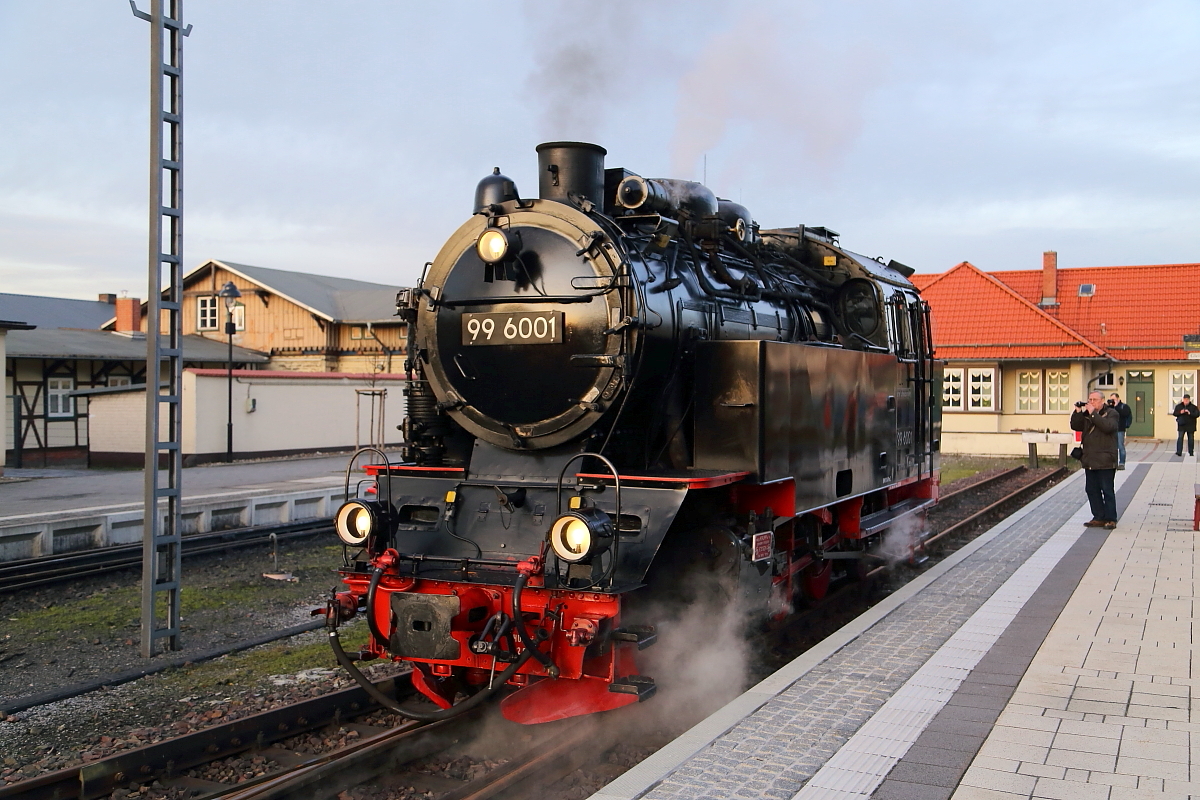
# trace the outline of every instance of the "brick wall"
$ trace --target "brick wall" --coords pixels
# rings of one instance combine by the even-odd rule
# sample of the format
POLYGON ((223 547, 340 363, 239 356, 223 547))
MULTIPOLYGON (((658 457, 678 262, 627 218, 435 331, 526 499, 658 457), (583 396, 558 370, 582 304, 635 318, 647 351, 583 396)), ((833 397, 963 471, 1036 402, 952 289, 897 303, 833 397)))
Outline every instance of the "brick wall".
POLYGON ((116 310, 115 331, 120 332, 132 332, 141 330, 141 308, 139 298, 116 298, 115 306, 116 310))

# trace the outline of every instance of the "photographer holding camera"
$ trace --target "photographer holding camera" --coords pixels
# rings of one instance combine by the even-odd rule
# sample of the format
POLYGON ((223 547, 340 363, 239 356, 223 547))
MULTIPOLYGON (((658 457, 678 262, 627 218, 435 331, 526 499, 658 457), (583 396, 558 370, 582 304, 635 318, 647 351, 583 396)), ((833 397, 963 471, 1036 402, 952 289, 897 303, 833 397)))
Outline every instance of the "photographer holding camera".
POLYGON ((1087 402, 1077 402, 1070 421, 1070 429, 1082 432, 1081 443, 1083 451, 1081 464, 1085 471, 1086 489, 1093 519, 1084 524, 1089 527, 1116 528, 1117 518, 1115 496, 1115 473, 1118 463, 1117 434, 1121 417, 1115 408, 1105 403, 1103 394, 1097 390, 1089 393, 1087 402))

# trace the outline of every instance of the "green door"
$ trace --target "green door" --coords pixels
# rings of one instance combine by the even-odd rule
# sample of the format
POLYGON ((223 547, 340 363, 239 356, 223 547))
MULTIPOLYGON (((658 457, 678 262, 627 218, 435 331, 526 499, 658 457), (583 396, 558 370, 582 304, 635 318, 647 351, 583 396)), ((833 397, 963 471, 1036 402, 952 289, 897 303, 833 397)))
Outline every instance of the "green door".
POLYGON ((1142 437, 1154 437, 1154 376, 1153 371, 1132 371, 1128 373, 1126 386, 1127 392, 1127 401, 1131 407, 1133 415, 1133 420, 1127 432, 1127 436, 1142 437))

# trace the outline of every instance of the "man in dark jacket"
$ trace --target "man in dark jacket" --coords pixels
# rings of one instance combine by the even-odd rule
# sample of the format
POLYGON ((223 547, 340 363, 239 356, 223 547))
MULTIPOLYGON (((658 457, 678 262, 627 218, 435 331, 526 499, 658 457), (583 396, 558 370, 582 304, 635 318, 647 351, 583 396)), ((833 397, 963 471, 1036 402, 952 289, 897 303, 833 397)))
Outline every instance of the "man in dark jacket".
POLYGON ((1122 402, 1119 393, 1110 393, 1108 404, 1117 410, 1119 417, 1119 422, 1117 434, 1118 460, 1117 470, 1124 470, 1126 462, 1126 450, 1125 443, 1127 430, 1132 423, 1132 411, 1129 405, 1122 402))
POLYGON ((1094 391, 1089 394, 1088 402, 1078 402, 1070 420, 1071 429, 1082 432, 1081 443, 1083 451, 1081 464, 1085 471, 1086 489, 1093 519, 1085 524, 1090 527, 1116 528, 1117 522, 1115 495, 1115 473, 1118 461, 1116 435, 1119 425, 1119 415, 1115 408, 1106 404, 1102 392, 1094 391))
POLYGON ((1200 415, 1200 411, 1195 404, 1191 403, 1190 394, 1184 394, 1181 402, 1176 405, 1172 413, 1177 419, 1178 434, 1176 455, 1181 457, 1184 438, 1186 433, 1189 457, 1194 455, 1194 437, 1196 429, 1197 419, 1200 415))

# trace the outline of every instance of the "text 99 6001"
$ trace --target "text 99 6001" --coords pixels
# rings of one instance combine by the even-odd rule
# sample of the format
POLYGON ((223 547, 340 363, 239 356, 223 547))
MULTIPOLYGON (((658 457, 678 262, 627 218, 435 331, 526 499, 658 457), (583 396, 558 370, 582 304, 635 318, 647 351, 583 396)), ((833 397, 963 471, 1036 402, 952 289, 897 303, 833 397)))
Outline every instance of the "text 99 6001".
POLYGON ((468 313, 462 314, 462 341, 464 345, 553 344, 563 342, 563 312, 559 311, 530 312, 468 313))

